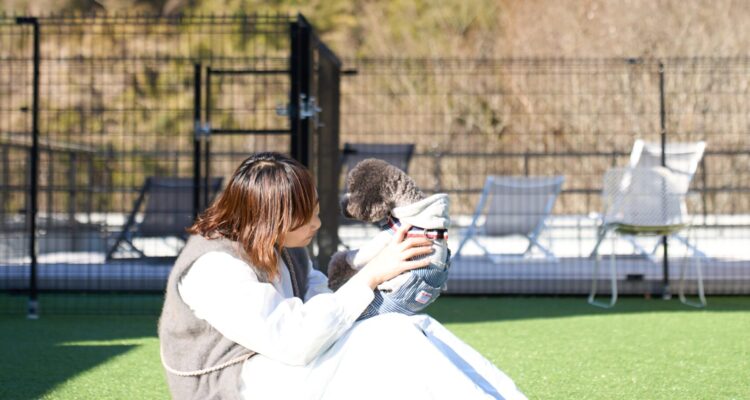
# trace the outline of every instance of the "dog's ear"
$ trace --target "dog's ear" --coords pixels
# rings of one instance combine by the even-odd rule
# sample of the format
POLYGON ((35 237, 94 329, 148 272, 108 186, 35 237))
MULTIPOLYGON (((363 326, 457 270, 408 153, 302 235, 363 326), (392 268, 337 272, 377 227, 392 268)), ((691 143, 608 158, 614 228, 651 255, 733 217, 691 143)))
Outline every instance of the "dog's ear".
POLYGON ((393 178, 401 171, 382 160, 376 159, 367 159, 360 162, 351 170, 347 176, 348 193, 346 197, 346 201, 342 201, 344 214, 358 220, 370 222, 376 222, 387 217, 393 205, 393 178))
POLYGON ((375 189, 379 186, 382 188, 382 185, 372 185, 368 182, 365 183, 353 181, 350 191, 345 197, 345 201, 342 201, 342 209, 343 213, 346 217, 368 222, 376 222, 388 216, 391 208, 390 202, 386 200, 380 190, 375 189))
POLYGON ((389 216, 392 209, 393 208, 391 204, 386 204, 381 202, 376 204, 370 209, 369 216, 371 222, 377 222, 382 220, 389 216))
POLYGON ((387 217, 392 209, 392 203, 383 198, 379 192, 371 192, 369 193, 359 193, 356 195, 350 197, 347 210, 354 218, 373 223, 377 222, 387 217))

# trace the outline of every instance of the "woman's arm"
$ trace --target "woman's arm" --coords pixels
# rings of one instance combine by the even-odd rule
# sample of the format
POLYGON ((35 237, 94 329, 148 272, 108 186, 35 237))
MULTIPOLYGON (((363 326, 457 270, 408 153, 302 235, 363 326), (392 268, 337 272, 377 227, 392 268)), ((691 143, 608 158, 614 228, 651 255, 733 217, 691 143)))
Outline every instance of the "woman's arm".
POLYGON ((179 293, 198 318, 204 319, 227 338, 268 357, 293 365, 304 365, 328 347, 346 331, 372 300, 373 294, 369 287, 355 282, 345 285, 337 292, 319 294, 304 303, 297 297, 285 298, 273 284, 260 282, 249 266, 243 261, 225 253, 216 252, 206 254, 197 260, 180 282, 179 293))
POLYGON ((350 279, 348 283, 353 281, 360 282, 374 289, 383 282, 387 281, 404 272, 413 269, 427 266, 430 262, 429 257, 411 261, 412 258, 426 255, 432 253, 432 241, 426 237, 406 238, 407 233, 412 226, 404 224, 399 227, 388 245, 381 251, 350 279))
POLYGON ((409 258, 431 252, 431 242, 426 239, 404 239, 408 227, 402 227, 388 246, 336 292, 318 294, 304 303, 299 298, 282 296, 280 287, 258 281, 257 276, 245 262, 228 254, 219 252, 208 253, 198 259, 180 281, 179 293, 198 318, 204 319, 227 338, 247 348, 282 362, 295 365, 305 365, 336 341, 349 328, 374 297, 373 290, 377 285, 407 270, 427 265, 429 259, 409 262, 409 258))

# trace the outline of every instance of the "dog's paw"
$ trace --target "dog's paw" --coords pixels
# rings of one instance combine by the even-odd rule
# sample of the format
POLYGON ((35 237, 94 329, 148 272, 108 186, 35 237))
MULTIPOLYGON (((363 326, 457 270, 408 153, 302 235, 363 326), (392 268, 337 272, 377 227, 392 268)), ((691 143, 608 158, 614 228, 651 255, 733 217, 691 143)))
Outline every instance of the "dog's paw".
POLYGON ((332 257, 327 269, 328 275, 328 286, 331 290, 335 291, 348 281, 357 271, 352 268, 347 261, 347 252, 343 251, 334 254, 332 257))

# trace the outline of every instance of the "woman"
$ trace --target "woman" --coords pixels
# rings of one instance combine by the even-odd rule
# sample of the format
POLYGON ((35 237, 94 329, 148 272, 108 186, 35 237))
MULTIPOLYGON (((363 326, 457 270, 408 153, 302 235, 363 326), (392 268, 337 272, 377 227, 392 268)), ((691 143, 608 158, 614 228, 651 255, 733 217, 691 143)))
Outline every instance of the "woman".
POLYGON ((316 191, 310 173, 297 161, 276 153, 258 153, 241 163, 224 192, 188 231, 193 234, 176 261, 168 281, 164 305, 159 325, 162 358, 172 396, 177 399, 289 399, 438 398, 524 398, 505 375, 429 317, 389 314, 354 323, 373 298, 375 286, 407 270, 425 266, 430 260, 410 261, 432 251, 427 238, 404 238, 409 226, 402 227, 391 244, 333 294, 327 287, 326 276, 313 269, 304 249, 320 226, 316 191))

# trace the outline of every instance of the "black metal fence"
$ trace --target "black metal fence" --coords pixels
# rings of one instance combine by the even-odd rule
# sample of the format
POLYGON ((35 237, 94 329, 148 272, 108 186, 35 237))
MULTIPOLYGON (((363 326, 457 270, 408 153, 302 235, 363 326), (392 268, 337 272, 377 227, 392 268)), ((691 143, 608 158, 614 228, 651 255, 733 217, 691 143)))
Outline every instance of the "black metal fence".
MULTIPOLYGON (((337 147, 336 122, 323 126, 323 121, 337 121, 339 60, 320 40, 303 16, 267 15, 203 16, 169 17, 129 16, 54 16, 39 18, 0 18, 0 178, 0 290, 9 295, 0 302, 0 312, 20 312, 19 299, 29 297, 29 314, 36 314, 37 295, 61 292, 89 294, 81 296, 56 297, 44 308, 72 312, 154 312, 137 295, 101 297, 102 292, 161 294, 172 261, 184 243, 184 226, 211 200, 240 161, 252 152, 274 150, 292 154, 316 172, 322 191, 336 184, 334 165, 319 160, 337 147), (69 306, 59 306, 67 297, 76 299, 69 306)), ((321 234, 317 252, 323 258, 336 250, 335 230, 321 234)))
MULTIPOLYGON (((750 294, 750 254, 744 244, 750 239, 750 203, 747 195, 750 190, 750 148, 749 111, 750 60, 743 58, 617 59, 403 59, 346 59, 345 68, 358 72, 345 78, 342 93, 342 143, 411 143, 417 146, 408 170, 426 193, 445 192, 451 196, 453 227, 449 244, 455 253, 469 235, 483 246, 470 239, 454 259, 448 292, 462 293, 588 294, 591 288, 596 244, 603 210, 602 187, 606 170, 629 165, 634 144, 639 139, 669 149, 671 144, 705 141, 706 147, 690 185, 687 221, 693 225, 668 242, 668 257, 650 251, 660 237, 605 242, 600 249, 606 259, 615 249, 620 293, 669 296, 681 276, 679 268, 695 260, 701 261, 706 294, 750 294), (520 191, 500 199, 545 220, 538 230, 513 226, 514 215, 487 216, 489 208, 483 209, 474 229, 471 224, 489 175, 504 179, 510 176, 561 176, 565 181, 548 217, 543 207, 534 211, 534 193, 520 191), (485 218, 498 225, 494 234, 482 233, 485 218), (525 233, 542 244, 529 246, 525 233)), ((696 271, 686 270, 686 293, 697 293, 696 271)), ((609 280, 608 260, 596 279, 600 287, 609 280)), ((355 246, 367 237, 352 234, 347 240, 355 246)), ((497 208, 511 214, 512 206, 497 208)))
MULTIPOLYGON (((41 310, 95 313, 156 313, 172 260, 183 245, 180 228, 170 229, 169 221, 190 219, 209 202, 239 162, 254 150, 286 151, 309 165, 317 176, 324 223, 313 250, 322 269, 333 250, 360 246, 377 230, 369 225, 339 224, 337 201, 342 177, 339 172, 343 144, 413 144, 415 151, 407 169, 426 193, 448 192, 452 201, 449 245, 455 254, 448 293, 529 294, 588 294, 591 287, 602 208, 603 177, 610 168, 628 165, 636 139, 666 144, 705 141, 706 147, 691 182, 687 202, 691 225, 669 241, 669 254, 645 252, 661 238, 605 241, 599 252, 616 255, 620 293, 659 295, 675 291, 681 267, 699 259, 707 294, 750 294, 750 253, 745 244, 750 238, 750 138, 748 134, 750 59, 518 59, 496 60, 421 59, 354 59, 341 64, 304 19, 278 15, 173 17, 48 17, 36 19, 0 18, 0 291, 0 312, 23 312, 30 297, 32 313, 39 293, 48 299, 41 310), (531 192, 503 199, 526 207, 500 218, 500 224, 521 225, 528 217, 544 223, 524 232, 500 226, 498 232, 483 231, 492 217, 485 209, 473 218, 489 176, 500 181, 509 177, 562 177, 564 181, 549 210, 532 208, 538 195, 531 192)), ((697 293, 696 272, 688 269, 687 294, 697 293)), ((604 268, 594 281, 601 284, 610 276, 604 268)))

